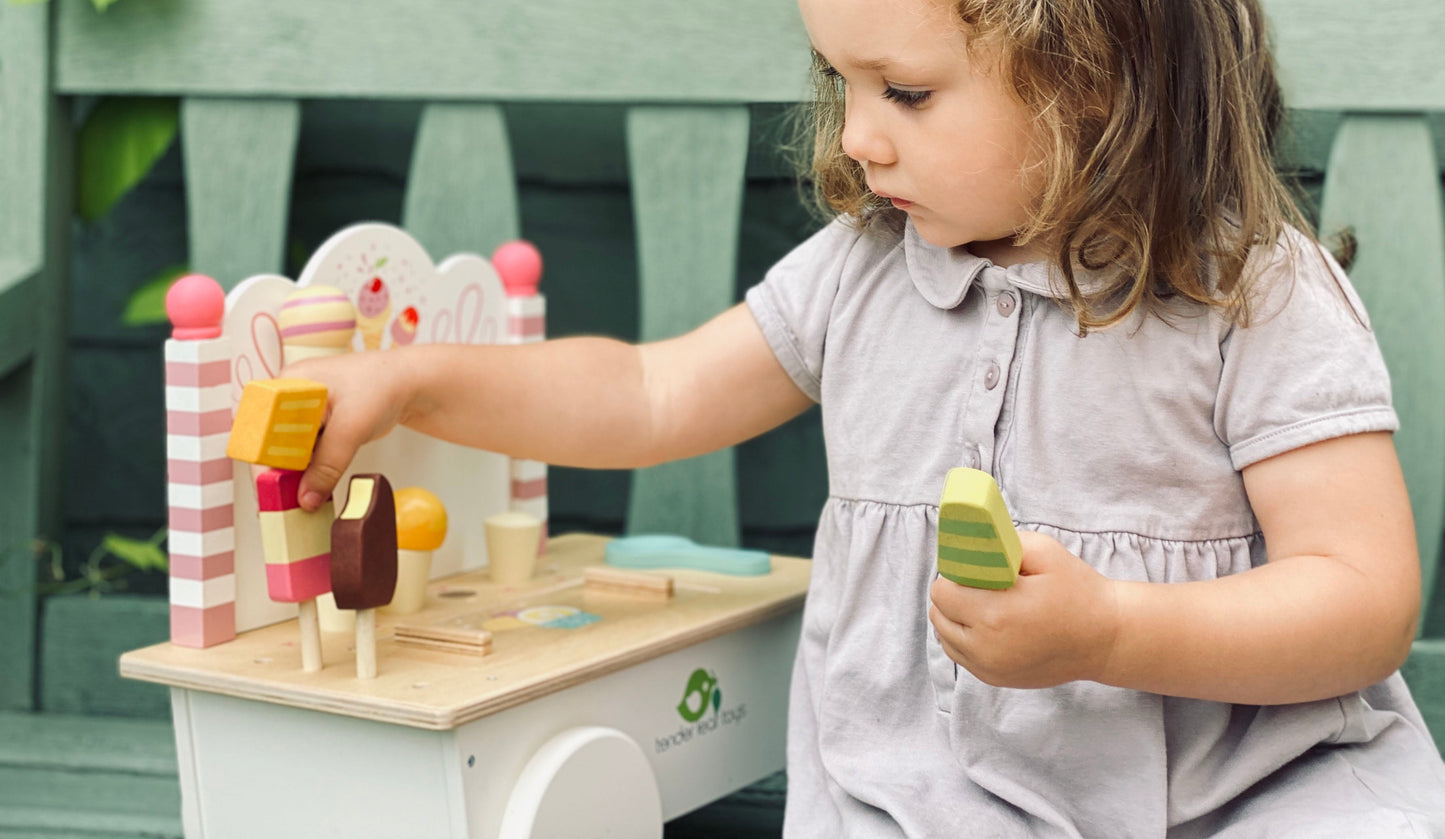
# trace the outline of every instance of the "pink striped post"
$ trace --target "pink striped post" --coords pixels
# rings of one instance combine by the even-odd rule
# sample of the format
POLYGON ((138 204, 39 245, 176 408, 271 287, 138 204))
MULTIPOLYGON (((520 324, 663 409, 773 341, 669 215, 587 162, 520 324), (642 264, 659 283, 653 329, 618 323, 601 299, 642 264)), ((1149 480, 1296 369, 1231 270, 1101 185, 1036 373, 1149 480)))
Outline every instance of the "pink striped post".
MULTIPOLYGON (((544 341, 545 337, 545 297, 538 292, 542 270, 542 259, 536 248, 528 242, 520 240, 503 244, 493 253, 492 262, 504 285, 507 295, 506 307, 509 343, 518 344, 544 341)), ((542 536, 538 552, 545 551, 548 531, 547 464, 537 461, 513 459, 511 463, 511 486, 510 509, 530 514, 542 522, 542 536)))
POLYGON ((221 329, 226 294, 214 280, 202 275, 188 275, 176 281, 166 296, 166 310, 173 327, 172 338, 165 343, 170 571, 169 589, 171 642, 181 646, 203 648, 230 641, 236 636, 234 559, 233 467, 225 452, 231 424, 231 346, 221 329))

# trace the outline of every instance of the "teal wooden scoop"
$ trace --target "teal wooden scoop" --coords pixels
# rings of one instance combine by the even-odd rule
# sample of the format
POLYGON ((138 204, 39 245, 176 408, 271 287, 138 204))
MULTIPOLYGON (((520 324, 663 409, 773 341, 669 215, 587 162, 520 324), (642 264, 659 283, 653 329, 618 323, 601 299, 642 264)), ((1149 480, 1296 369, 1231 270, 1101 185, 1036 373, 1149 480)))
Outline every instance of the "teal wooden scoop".
POLYGON ((702 546, 681 535, 649 534, 616 538, 607 544, 605 550, 605 564, 627 568, 682 568, 742 576, 755 576, 771 573, 771 556, 764 551, 702 546))

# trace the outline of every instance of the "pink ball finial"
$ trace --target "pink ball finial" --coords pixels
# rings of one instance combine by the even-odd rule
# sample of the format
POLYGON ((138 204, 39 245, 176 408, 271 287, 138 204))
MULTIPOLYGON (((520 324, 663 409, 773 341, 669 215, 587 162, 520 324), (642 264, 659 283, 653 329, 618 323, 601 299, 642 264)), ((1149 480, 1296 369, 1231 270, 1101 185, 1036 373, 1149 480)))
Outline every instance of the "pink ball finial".
POLYGON ((536 247, 524 240, 516 240, 502 244, 492 254, 492 263, 500 276, 509 297, 533 296, 537 294, 542 272, 542 258, 536 247))
POLYGON ((172 338, 179 340, 200 340, 221 337, 225 305, 225 293, 215 279, 199 274, 190 274, 177 279, 166 293, 165 308, 173 327, 172 338))

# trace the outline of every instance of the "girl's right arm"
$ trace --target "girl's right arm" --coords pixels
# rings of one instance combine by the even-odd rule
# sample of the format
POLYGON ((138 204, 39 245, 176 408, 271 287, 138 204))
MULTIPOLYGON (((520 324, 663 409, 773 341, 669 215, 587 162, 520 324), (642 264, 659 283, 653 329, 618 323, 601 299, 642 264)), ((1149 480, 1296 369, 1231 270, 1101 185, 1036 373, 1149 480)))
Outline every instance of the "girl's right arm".
POLYGON ((594 468, 633 468, 696 455, 747 440, 795 416, 812 404, 778 363, 747 307, 740 303, 687 335, 636 346, 608 338, 578 337, 517 346, 427 345, 308 361, 286 369, 282 375, 315 379, 328 387, 328 416, 300 489, 302 507, 315 510, 329 495, 361 445, 384 435, 397 424, 455 443, 557 465, 594 468))

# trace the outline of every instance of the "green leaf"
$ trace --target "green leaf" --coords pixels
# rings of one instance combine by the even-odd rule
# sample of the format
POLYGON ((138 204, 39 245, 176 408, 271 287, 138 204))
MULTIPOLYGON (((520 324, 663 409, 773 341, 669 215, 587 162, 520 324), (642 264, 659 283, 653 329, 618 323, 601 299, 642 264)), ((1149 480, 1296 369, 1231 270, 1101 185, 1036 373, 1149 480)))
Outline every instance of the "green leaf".
POLYGON ((120 318, 122 324, 128 326, 140 326, 167 322, 168 318, 165 308, 165 297, 171 286, 178 278, 191 272, 188 265, 178 265, 167 268, 148 281, 131 295, 120 318))
POLYGON ((167 555, 155 542, 132 539, 110 532, 103 539, 101 547, 106 551, 139 569, 165 571, 168 567, 167 555))
POLYGON ((103 12, 111 5, 118 0, 92 0, 93 4, 97 11, 103 12))
POLYGON ((77 207, 82 218, 90 222, 101 217, 146 175, 170 146, 178 133, 179 105, 176 98, 110 97, 101 100, 90 114, 80 131, 78 140, 77 207))

